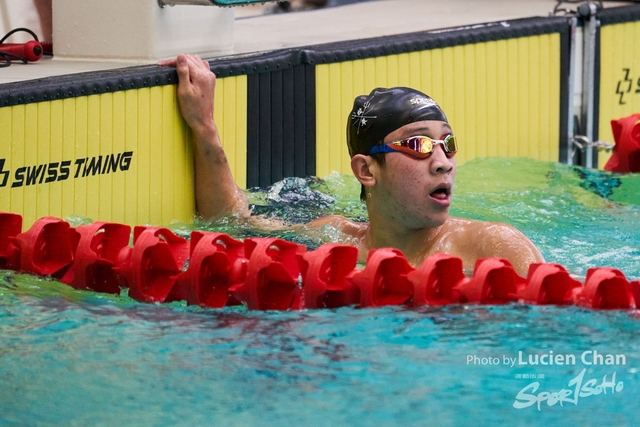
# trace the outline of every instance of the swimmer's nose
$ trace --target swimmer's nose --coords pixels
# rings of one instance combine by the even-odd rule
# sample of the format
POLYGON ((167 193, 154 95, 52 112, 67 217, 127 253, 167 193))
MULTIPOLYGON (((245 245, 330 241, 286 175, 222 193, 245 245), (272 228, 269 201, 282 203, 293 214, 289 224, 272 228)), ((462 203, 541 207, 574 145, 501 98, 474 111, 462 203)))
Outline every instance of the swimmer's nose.
POLYGON ((453 168, 455 164, 455 157, 447 157, 447 156, 444 150, 444 147, 439 144, 438 145, 430 157, 430 169, 432 173, 437 174, 442 173, 446 173, 450 172, 453 168))

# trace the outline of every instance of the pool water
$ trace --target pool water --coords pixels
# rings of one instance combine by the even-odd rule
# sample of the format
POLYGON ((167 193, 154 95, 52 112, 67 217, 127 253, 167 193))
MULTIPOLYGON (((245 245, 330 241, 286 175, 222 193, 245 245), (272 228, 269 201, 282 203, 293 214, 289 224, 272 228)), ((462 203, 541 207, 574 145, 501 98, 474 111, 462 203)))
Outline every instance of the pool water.
MULTIPOLYGON (((314 310, 295 312, 257 312, 234 307, 217 310, 188 307, 180 303, 154 305, 138 303, 129 298, 76 290, 52 280, 0 270, 0 426, 174 425, 276 426, 285 425, 422 426, 495 425, 504 421, 517 425, 629 425, 637 420, 637 402, 640 398, 640 315, 629 311, 594 311, 576 308, 511 304, 500 306, 455 305, 444 307, 314 310), (573 390, 582 384, 582 393, 575 397, 573 390), (532 404, 516 410, 515 403, 532 404)), ((640 279, 640 175, 619 176, 526 159, 485 159, 464 163, 458 171, 452 215, 509 223, 524 231, 540 248, 548 261, 563 264, 575 277, 583 278, 588 267, 605 266, 621 269, 629 279, 640 279)), ((334 175, 323 181, 290 179, 264 191, 251 190, 250 199, 256 211, 298 223, 321 214, 338 213, 361 221, 367 214, 357 199, 360 190, 351 177, 334 175)), ((177 233, 186 235, 194 228, 229 232, 236 237, 260 234, 231 220, 211 226, 199 223, 171 225, 177 233)), ((307 244, 311 249, 336 237, 335 230, 327 229, 316 235, 275 234, 307 244)))

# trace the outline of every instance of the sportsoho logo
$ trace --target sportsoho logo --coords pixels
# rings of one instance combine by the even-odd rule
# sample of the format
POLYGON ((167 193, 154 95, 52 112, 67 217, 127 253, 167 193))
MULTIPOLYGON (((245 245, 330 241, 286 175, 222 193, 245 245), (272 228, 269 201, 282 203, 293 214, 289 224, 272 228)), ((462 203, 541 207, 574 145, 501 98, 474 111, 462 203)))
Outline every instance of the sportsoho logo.
MULTIPOLYGON (((613 370, 603 375, 587 374, 587 369, 591 369, 595 366, 616 366, 627 365, 626 356, 622 354, 602 354, 595 350, 587 350, 578 354, 549 352, 534 354, 527 354, 520 350, 515 358, 508 355, 492 356, 467 355, 466 361, 467 365, 493 366, 500 365, 512 368, 538 369, 555 365, 568 366, 580 364, 585 366, 576 376, 572 378, 563 386, 552 389, 543 387, 540 381, 533 381, 521 389, 516 395, 512 406, 517 409, 523 409, 536 405, 539 411, 544 403, 549 407, 557 405, 572 404, 577 406, 581 399, 602 395, 614 395, 623 391, 624 387, 623 381, 617 379, 617 371, 613 370)), ((545 379, 545 374, 537 373, 517 373, 514 378, 523 379, 545 379)))

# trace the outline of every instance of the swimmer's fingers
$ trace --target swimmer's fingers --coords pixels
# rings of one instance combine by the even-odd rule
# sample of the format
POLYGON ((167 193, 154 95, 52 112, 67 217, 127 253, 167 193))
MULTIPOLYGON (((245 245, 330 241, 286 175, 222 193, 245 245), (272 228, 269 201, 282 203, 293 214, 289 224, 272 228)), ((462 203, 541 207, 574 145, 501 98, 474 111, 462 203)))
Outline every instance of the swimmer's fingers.
POLYGON ((160 66, 175 67, 177 63, 177 58, 173 58, 169 59, 159 60, 156 64, 160 66))
POLYGON ((197 55, 180 54, 175 58, 161 60, 156 63, 160 66, 176 67, 181 80, 186 80, 187 75, 191 81, 200 76, 207 78, 211 78, 210 74, 213 74, 210 69, 210 65, 207 61, 203 60, 197 55), (188 70, 188 74, 184 72, 188 70))
POLYGON ((204 61, 197 55, 180 55, 177 59, 177 68, 180 80, 187 80, 188 77, 189 82, 196 86, 200 87, 204 90, 208 89, 212 89, 210 86, 215 84, 215 76, 211 71, 208 62, 204 61))
POLYGON ((176 59, 176 65, 179 81, 177 94, 181 111, 184 118, 192 129, 204 127, 208 127, 212 124, 213 116, 213 103, 215 87, 215 75, 211 72, 208 64, 197 56, 191 55, 179 55, 176 59))
POLYGON ((184 56, 189 63, 192 68, 193 66, 193 68, 201 71, 210 72, 210 66, 208 62, 204 60, 198 55, 181 55, 176 59, 180 58, 180 56, 184 56))
POLYGON ((181 55, 176 58, 176 68, 178 75, 179 80, 178 87, 179 96, 180 92, 190 88, 191 79, 189 67, 186 57, 181 55))
POLYGON ((197 55, 181 54, 177 56, 178 57, 159 60, 156 64, 160 66, 172 67, 176 67, 181 58, 186 58, 184 59, 194 58, 198 61, 202 61, 205 66, 208 68, 209 66, 208 62, 206 61, 201 60, 199 56, 197 55))

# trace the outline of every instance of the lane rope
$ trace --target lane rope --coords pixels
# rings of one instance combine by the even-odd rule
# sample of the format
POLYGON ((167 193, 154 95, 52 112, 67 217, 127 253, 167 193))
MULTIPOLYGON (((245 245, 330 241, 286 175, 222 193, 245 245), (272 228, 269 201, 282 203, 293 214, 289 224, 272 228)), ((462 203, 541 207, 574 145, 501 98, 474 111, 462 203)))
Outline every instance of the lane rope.
POLYGON ((619 269, 597 266, 588 270, 584 282, 573 278, 562 265, 551 263, 532 264, 526 277, 519 276, 508 260, 497 258, 478 259, 471 277, 464 276, 461 258, 443 254, 429 255, 418 269, 410 266, 402 252, 391 248, 370 250, 364 269, 357 269, 357 247, 326 243, 315 250, 308 252, 306 246, 276 238, 249 238, 239 241, 223 233, 192 231, 189 241, 162 227, 136 226, 133 230, 133 245, 129 244, 132 230, 130 226, 117 223, 99 222, 73 227, 64 220, 53 217, 41 217, 26 231, 22 232, 22 217, 18 214, 0 213, 0 268, 37 275, 53 277, 76 289, 119 294, 123 288, 128 289, 130 297, 137 301, 152 303, 184 301, 191 305, 215 308, 243 304, 252 310, 293 310, 350 306, 365 308, 395 305, 412 306, 458 304, 505 304, 515 302, 537 305, 573 305, 593 309, 634 309, 640 297, 640 281, 629 281, 619 269))

